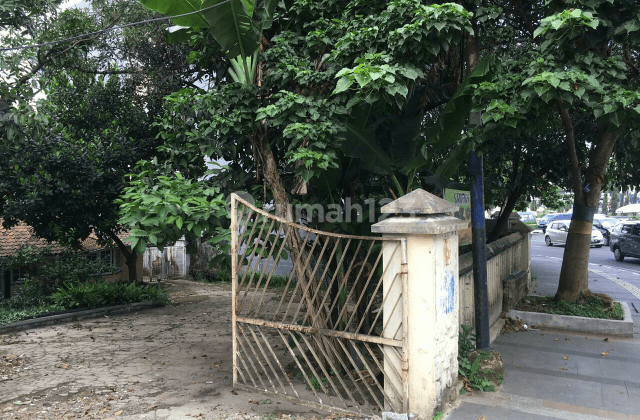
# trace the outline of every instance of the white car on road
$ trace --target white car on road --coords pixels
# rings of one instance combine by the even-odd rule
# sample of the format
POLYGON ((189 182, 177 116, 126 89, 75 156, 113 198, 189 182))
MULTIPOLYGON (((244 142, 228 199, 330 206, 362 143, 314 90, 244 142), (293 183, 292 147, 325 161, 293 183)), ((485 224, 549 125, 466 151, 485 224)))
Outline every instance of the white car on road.
MULTIPOLYGON (((567 239, 569 228, 571 221, 569 220, 561 220, 552 222, 547 226, 545 234, 545 242, 547 246, 551 246, 555 244, 565 244, 567 239)), ((602 247, 605 241, 601 232, 593 226, 592 230, 591 241, 591 246, 598 248, 602 247)))

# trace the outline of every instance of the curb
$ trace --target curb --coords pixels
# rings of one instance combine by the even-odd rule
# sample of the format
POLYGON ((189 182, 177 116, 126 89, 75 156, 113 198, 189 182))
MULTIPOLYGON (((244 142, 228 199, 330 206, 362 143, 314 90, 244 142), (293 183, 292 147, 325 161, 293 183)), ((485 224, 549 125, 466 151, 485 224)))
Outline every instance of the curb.
POLYGON ((129 304, 113 306, 108 307, 75 312, 44 317, 20 321, 4 325, 0 325, 0 334, 60 324, 88 318, 94 318, 102 316, 120 314, 125 314, 141 310, 166 306, 162 303, 152 302, 138 302, 129 304))
POLYGON ((617 302, 621 304, 624 314, 624 320, 610 320, 584 317, 541 313, 512 310, 507 314, 513 319, 518 319, 527 324, 541 327, 564 330, 600 334, 614 335, 624 337, 633 337, 634 331, 634 324, 628 304, 625 302, 617 302))

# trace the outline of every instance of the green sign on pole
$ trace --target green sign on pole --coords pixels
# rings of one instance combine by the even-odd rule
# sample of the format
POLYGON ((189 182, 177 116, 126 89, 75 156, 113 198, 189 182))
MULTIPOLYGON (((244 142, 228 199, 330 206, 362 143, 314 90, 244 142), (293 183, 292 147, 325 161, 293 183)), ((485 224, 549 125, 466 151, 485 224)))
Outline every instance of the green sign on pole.
MULTIPOLYGON (((471 219, 471 208, 470 191, 451 189, 444 189, 444 199, 458 206, 458 211, 454 213, 454 216, 469 223, 471 219)), ((466 245, 471 244, 472 241, 471 226, 459 232, 459 245, 466 245)))

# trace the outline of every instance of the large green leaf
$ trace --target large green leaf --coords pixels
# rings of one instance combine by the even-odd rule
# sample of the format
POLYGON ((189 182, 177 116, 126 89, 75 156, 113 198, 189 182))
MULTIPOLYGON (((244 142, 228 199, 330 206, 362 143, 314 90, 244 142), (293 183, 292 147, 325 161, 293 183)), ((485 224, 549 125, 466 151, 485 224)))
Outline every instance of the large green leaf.
POLYGON ((346 133, 345 131, 346 141, 342 144, 342 149, 346 156, 357 158, 362 160, 369 169, 373 172, 381 174, 392 174, 394 168, 393 162, 384 150, 381 149, 375 140, 375 133, 358 127, 352 124, 346 124, 346 133))
MULTIPOLYGON (((254 54, 258 49, 263 30, 271 26, 274 10, 277 4, 277 0, 140 0, 147 8, 157 11, 167 16, 178 15, 200 10, 204 11, 192 15, 172 19, 175 24, 187 27, 208 29, 230 59, 240 57, 246 80, 252 78, 246 65, 246 59, 254 54)), ((183 39, 186 31, 178 31, 171 37, 175 40, 183 39)))
MULTIPOLYGON (((203 9, 204 8, 201 0, 139 0, 145 7, 158 12, 166 16, 174 16, 188 13, 203 9)), ((173 19, 171 20, 177 25, 195 28, 208 28, 209 24, 203 13, 198 13, 187 16, 173 19)))
POLYGON ((485 81, 490 80, 494 72, 497 62, 495 56, 490 56, 480 62, 474 70, 463 82, 456 92, 450 99, 445 107, 439 116, 435 126, 429 133, 427 139, 427 143, 435 144, 436 150, 441 150, 452 145, 459 140, 470 112, 473 106, 472 98, 473 96, 473 85, 485 81))
POLYGON ((208 29, 226 53, 229 58, 244 57, 250 57, 258 48, 263 29, 270 26, 275 6, 277 2, 273 0, 140 0, 146 7, 168 16, 173 16, 203 10, 203 11, 192 15, 171 19, 175 24, 192 28, 208 29))
MULTIPOLYGON (((233 58, 240 56, 244 58, 251 56, 258 49, 261 33, 255 33, 252 19, 253 9, 253 2, 248 2, 249 7, 245 7, 245 2, 238 0, 232 0, 218 7, 208 10, 204 14, 209 25, 209 30, 219 44, 226 53, 228 57, 233 58)), ((219 3, 226 0, 205 0, 203 6, 207 7, 219 3)))

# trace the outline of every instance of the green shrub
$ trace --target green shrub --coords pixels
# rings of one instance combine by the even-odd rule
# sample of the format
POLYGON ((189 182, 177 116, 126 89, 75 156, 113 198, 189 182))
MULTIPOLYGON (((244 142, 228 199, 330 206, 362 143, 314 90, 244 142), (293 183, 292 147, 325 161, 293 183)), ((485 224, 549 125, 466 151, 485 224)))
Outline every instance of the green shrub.
POLYGON ((27 318, 62 311, 65 309, 59 305, 42 305, 24 309, 15 309, 9 308, 3 305, 0 305, 0 325, 19 321, 27 318))
POLYGON ((40 279, 34 278, 28 276, 22 279, 22 284, 17 294, 8 299, 0 301, 0 306, 9 310, 23 310, 39 306, 45 303, 48 297, 42 282, 40 279))
MULTIPOLYGON (((225 269, 221 269, 214 272, 206 271, 193 271, 191 274, 193 279, 197 281, 211 283, 232 283, 232 275, 230 271, 225 269)), ((281 276, 273 274, 269 282, 269 288, 281 289, 285 287, 289 279, 287 276, 281 276)), ((251 273, 251 284, 255 286, 256 282, 260 277, 261 273, 251 273)), ((262 277, 261 285, 263 287, 269 274, 267 271, 262 277)), ((241 282, 245 274, 243 273, 238 273, 238 281, 241 282)), ((249 275, 248 273, 245 279, 244 277, 244 283, 249 284, 249 275)), ((290 287, 295 286, 295 281, 292 281, 290 287)))
POLYGON ((87 282, 75 283, 67 282, 56 291, 51 297, 52 302, 63 307, 68 309, 86 307, 92 308, 112 304, 124 304, 136 302, 154 301, 155 302, 168 302, 168 293, 156 286, 146 285, 141 285, 134 283, 118 283, 101 281, 97 282, 89 281, 87 282))
POLYGON ((66 252, 52 261, 47 262, 38 269, 37 275, 45 280, 46 284, 54 290, 59 286, 67 282, 73 282, 75 283, 86 282, 107 273, 113 273, 116 271, 121 271, 121 268, 112 266, 99 259, 93 261, 88 259, 84 254, 72 252, 66 252))

